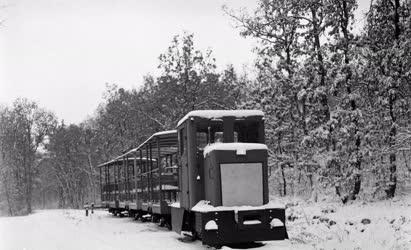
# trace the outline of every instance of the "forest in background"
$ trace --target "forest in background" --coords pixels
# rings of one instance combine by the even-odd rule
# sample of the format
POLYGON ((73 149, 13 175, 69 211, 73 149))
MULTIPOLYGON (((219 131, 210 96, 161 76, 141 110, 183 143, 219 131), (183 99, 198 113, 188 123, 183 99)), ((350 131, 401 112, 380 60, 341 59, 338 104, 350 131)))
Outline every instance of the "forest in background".
POLYGON ((153 133, 174 128, 179 120, 189 111, 199 109, 258 109, 264 111, 266 118, 266 142, 269 149, 271 195, 297 196, 316 201, 324 196, 338 198, 343 204, 359 198, 364 200, 392 198, 399 194, 411 181, 411 2, 407 0, 374 0, 366 15, 364 29, 358 34, 353 33, 356 0, 259 0, 254 12, 238 11, 223 6, 228 21, 234 22, 241 36, 253 38, 259 43, 254 50, 257 56, 252 72, 240 72, 229 65, 223 69, 218 69, 211 50, 200 51, 195 47, 193 34, 185 33, 174 37, 169 47, 159 57, 159 75, 146 75, 139 89, 124 89, 109 83, 103 100, 93 116, 79 124, 66 124, 37 103, 21 98, 8 106, 0 107, 0 211, 5 214, 16 215, 31 213, 34 208, 68 207, 79 208, 86 202, 99 200, 98 164, 108 160, 131 148, 136 147, 153 133))

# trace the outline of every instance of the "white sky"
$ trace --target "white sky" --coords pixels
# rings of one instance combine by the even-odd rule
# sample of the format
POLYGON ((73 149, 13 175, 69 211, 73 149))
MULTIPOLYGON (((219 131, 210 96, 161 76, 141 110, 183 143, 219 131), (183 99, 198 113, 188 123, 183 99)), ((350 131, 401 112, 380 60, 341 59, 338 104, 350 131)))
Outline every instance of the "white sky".
MULTIPOLYGON (((97 106, 101 102, 106 83, 115 83, 122 87, 128 88, 140 86, 143 76, 149 73, 155 73, 158 63, 158 56, 166 50, 173 36, 184 31, 194 32, 196 45, 200 49, 212 48, 220 69, 231 62, 240 71, 244 64, 252 65, 254 57, 251 51, 255 42, 240 37, 237 30, 233 28, 231 20, 222 13, 221 6, 225 4, 236 9, 243 7, 253 8, 255 1, 245 0, 93 0, 0 0, 7 7, 0 10, 0 19, 6 19, 0 28, 0 104, 10 104, 16 97, 25 97, 39 102, 43 106, 55 112, 60 119, 70 122, 78 123, 93 113, 97 106)), ((358 13, 364 12, 368 7, 370 0, 360 0, 358 13)))

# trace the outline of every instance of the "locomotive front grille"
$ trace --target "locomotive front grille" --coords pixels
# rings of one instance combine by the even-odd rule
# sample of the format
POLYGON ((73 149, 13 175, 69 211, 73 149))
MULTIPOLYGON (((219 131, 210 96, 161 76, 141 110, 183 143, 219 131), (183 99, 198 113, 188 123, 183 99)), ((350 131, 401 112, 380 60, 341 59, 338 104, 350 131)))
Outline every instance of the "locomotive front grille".
POLYGON ((220 164, 221 176, 221 184, 222 206, 258 206, 263 205, 263 174, 262 163, 230 163, 226 164, 220 164))

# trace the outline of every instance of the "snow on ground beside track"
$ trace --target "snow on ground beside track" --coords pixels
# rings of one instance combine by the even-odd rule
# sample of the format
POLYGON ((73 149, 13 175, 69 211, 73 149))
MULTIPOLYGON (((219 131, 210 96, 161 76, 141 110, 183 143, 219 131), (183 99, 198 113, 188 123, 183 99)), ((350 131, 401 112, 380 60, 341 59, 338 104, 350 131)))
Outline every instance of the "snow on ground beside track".
POLYGON ((185 243, 178 241, 178 235, 152 223, 147 223, 135 222, 130 218, 125 217, 123 218, 114 217, 106 211, 98 211, 86 218, 84 210, 43 210, 37 211, 31 215, 23 217, 0 218, 0 249, 5 250, 23 249, 30 250, 83 250, 89 250, 94 249, 105 250, 148 249, 202 249, 201 242, 185 243))
MULTIPOLYGON (((286 212, 287 220, 286 225, 290 240, 275 242, 265 242, 262 246, 254 245, 255 249, 267 250, 272 249, 282 250, 289 249, 293 250, 312 249, 377 249, 411 249, 411 194, 404 197, 398 197, 392 200, 372 202, 357 201, 343 207, 341 203, 325 202, 312 203, 299 200, 288 201, 286 212)), ((96 249, 103 250, 154 249, 211 249, 202 245, 200 241, 190 242, 183 242, 179 240, 180 236, 173 232, 159 227, 153 223, 147 223, 137 222, 127 217, 121 218, 113 216, 106 211, 99 210, 87 218, 84 210, 40 210, 29 216, 0 218, 0 250, 89 250, 96 249)), ((225 246, 221 249, 231 249, 236 247, 225 246)))
POLYGON ((287 230, 292 244, 302 244, 309 245, 317 249, 367 249, 371 250, 388 249, 411 249, 411 194, 401 197, 397 197, 392 200, 379 201, 373 202, 356 201, 348 205, 342 205, 338 203, 327 202, 309 203, 303 201, 299 201, 289 204, 286 210, 287 222, 287 230))
MULTIPOLYGON (((84 210, 40 210, 28 216, 14 217, 6 217, 0 218, 0 250, 91 250, 96 249, 101 250, 162 249, 211 249, 202 245, 200 241, 190 242, 180 242, 179 237, 176 233, 160 227, 153 223, 147 223, 137 222, 127 217, 121 218, 113 216, 106 211, 97 210, 87 218, 84 210)), ((291 245, 289 241, 283 242, 271 242, 258 249, 290 249, 291 245)))

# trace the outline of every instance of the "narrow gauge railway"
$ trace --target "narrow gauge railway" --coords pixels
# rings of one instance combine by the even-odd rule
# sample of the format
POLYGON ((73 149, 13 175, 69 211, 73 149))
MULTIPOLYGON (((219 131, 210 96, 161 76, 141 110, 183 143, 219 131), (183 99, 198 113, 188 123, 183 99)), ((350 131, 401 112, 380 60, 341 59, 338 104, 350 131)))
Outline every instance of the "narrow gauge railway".
POLYGON ((204 245, 220 245, 245 242, 288 239, 285 224, 285 207, 269 202, 268 185, 267 148, 265 144, 264 123, 264 115, 261 111, 251 110, 200 110, 190 112, 178 123, 176 130, 159 132, 154 134, 139 146, 108 162, 99 165, 100 169, 101 197, 102 205, 114 214, 120 214, 126 211, 135 218, 150 219, 168 227, 178 233, 183 231, 191 233, 192 237, 201 239, 204 245))

